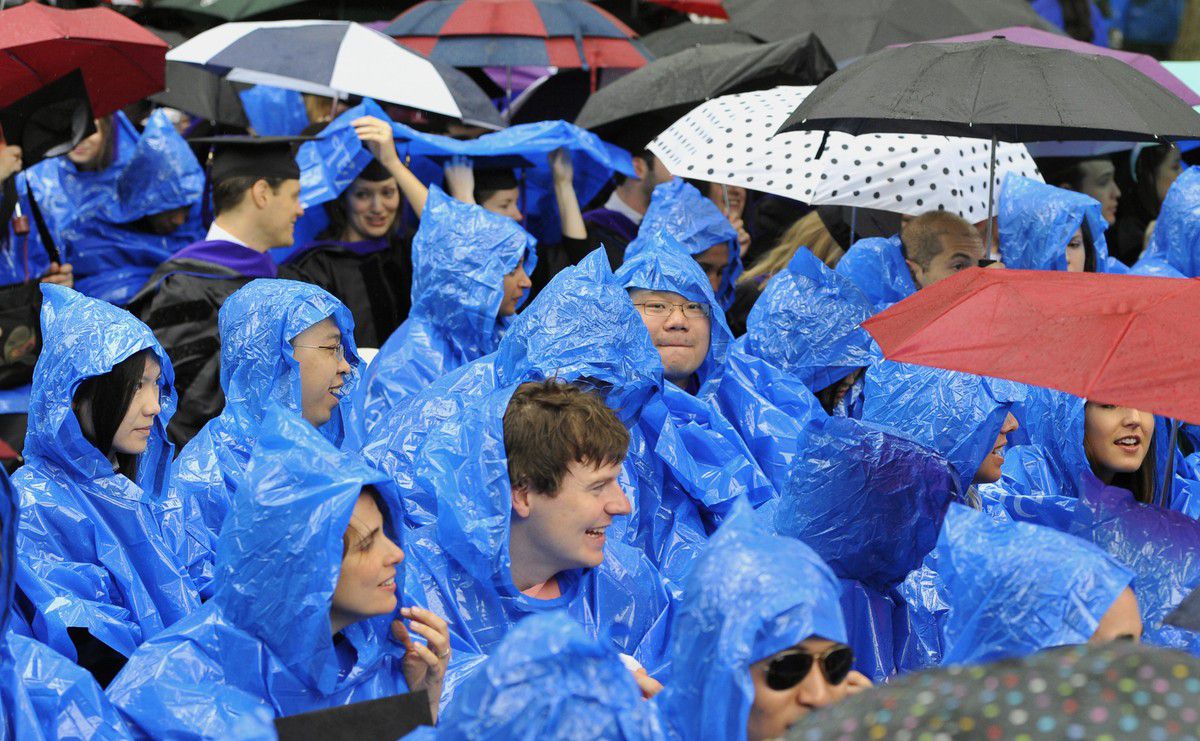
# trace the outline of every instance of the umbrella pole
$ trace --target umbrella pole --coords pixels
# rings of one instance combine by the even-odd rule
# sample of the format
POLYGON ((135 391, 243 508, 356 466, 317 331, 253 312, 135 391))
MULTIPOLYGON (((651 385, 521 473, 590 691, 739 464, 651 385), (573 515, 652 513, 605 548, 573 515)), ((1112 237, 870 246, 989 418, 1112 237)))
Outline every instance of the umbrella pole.
POLYGON ((1174 419, 1169 420, 1170 430, 1170 434, 1168 448, 1168 460, 1162 486, 1157 500, 1160 505, 1164 507, 1168 506, 1168 497, 1171 490, 1171 484, 1173 479, 1176 450, 1178 443, 1178 436, 1180 423, 1174 419))
POLYGON ((505 101, 504 108, 507 112, 512 102, 511 89, 511 65, 505 65, 505 101))
POLYGON ((992 260, 993 248, 993 227, 995 172, 997 156, 997 135, 993 130, 991 145, 989 171, 988 194, 987 235, 985 249, 985 257, 992 260))
POLYGON ((729 218, 730 210, 730 205, 728 191, 726 184, 722 183, 721 185, 725 211, 726 217, 729 218))

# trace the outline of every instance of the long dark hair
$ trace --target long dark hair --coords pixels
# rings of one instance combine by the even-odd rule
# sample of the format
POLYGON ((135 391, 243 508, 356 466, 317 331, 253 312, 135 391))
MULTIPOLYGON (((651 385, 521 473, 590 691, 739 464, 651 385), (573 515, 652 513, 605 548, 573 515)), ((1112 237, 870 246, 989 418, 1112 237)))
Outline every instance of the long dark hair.
POLYGON ((1093 273, 1097 271, 1097 258, 1094 240, 1089 226, 1085 217, 1080 227, 1085 251, 1084 272, 1093 273))
POLYGON ((1119 472, 1114 475, 1111 484, 1128 490, 1132 492, 1136 501, 1147 504, 1153 504, 1157 495, 1156 468, 1155 458, 1158 441, 1157 433, 1152 440, 1146 456, 1138 469, 1127 473, 1119 472))
MULTIPOLYGON (((106 373, 84 379, 75 393, 73 408, 78 416, 85 407, 90 408, 90 420, 79 419, 85 438, 106 457, 112 452, 113 439, 133 400, 144 371, 146 359, 152 356, 149 348, 132 355, 119 363, 106 373)), ((136 482, 139 456, 125 454, 116 452, 117 471, 136 482)))

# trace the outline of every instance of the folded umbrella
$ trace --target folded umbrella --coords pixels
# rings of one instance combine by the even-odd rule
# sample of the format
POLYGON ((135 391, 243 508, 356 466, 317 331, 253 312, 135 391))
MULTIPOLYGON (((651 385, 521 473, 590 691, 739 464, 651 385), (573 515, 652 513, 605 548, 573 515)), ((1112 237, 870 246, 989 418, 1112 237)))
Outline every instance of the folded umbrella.
POLYGON ((399 46, 386 36, 356 23, 316 21, 254 22, 227 23, 200 34, 169 52, 167 61, 185 62, 217 73, 232 81, 267 85, 330 97, 357 95, 456 118, 463 115, 448 87, 430 61, 399 46))
POLYGON ((1060 390, 1082 398, 1140 409, 1193 423, 1200 422, 1200 388, 1196 383, 1196 369, 1200 364, 1200 323, 1180 319, 1200 313, 1200 281, 1112 274, 983 269, 971 268, 922 290, 862 323, 875 339, 888 359, 1002 378, 1060 390))
MULTIPOLYGON (((915 216, 930 210, 945 210, 977 223, 987 215, 989 146, 979 140, 955 137, 902 134, 869 134, 856 137, 832 131, 823 145, 828 153, 819 158, 824 132, 800 131, 772 136, 780 124, 814 88, 810 87, 780 87, 769 90, 723 96, 704 103, 670 126, 647 146, 676 175, 749 188, 813 204, 832 204, 884 210, 915 216)), ((1043 180, 1024 145, 1004 143, 997 150, 996 185, 1010 172, 1039 181, 1043 180)))

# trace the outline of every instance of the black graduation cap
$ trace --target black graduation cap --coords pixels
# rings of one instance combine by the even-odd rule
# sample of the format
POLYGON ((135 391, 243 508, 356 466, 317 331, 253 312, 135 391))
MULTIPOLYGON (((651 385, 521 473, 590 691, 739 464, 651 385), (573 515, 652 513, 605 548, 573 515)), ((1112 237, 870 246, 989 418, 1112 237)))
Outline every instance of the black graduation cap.
POLYGON ((75 70, 11 104, 0 112, 0 123, 6 143, 22 147, 22 166, 27 168, 46 158, 57 156, 67 153, 83 139, 95 132, 93 116, 81 71, 75 70))
POLYGON ((275 719, 275 728, 280 741, 370 741, 375 739, 390 741, 404 736, 422 725, 433 725, 428 695, 424 690, 275 719))
POLYGON ((193 138, 189 142, 211 145, 209 162, 210 180, 215 183, 235 177, 299 179, 300 169, 295 160, 295 144, 317 138, 312 136, 267 136, 234 135, 193 138))
POLYGON ((1170 613, 1163 619, 1165 624, 1192 631, 1200 632, 1200 588, 1194 590, 1170 613))

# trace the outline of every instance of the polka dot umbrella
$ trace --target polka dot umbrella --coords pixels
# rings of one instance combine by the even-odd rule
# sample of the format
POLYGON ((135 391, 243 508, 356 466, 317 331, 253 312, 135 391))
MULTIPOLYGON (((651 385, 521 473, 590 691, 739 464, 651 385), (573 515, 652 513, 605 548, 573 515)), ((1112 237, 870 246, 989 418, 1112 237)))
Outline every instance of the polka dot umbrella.
POLYGON ((1049 650, 1033 656, 976 666, 959 666, 908 675, 807 716, 791 728, 788 738, 794 741, 889 739, 897 741, 976 739, 1172 739, 1200 739, 1200 660, 1184 653, 1127 642, 1118 642, 1099 646, 1074 646, 1049 650))
MULTIPOLYGON (((813 204, 854 206, 914 215, 937 209, 953 212, 974 223, 983 221, 987 215, 990 144, 976 139, 914 134, 872 134, 853 136, 832 131, 825 141, 823 132, 799 132, 774 135, 779 126, 814 88, 788 86, 715 98, 697 107, 658 136, 649 146, 674 175, 749 188, 813 204)), ((1022 144, 1001 144, 997 152, 996 185, 1010 172, 1041 181, 1037 168, 1022 144)))

